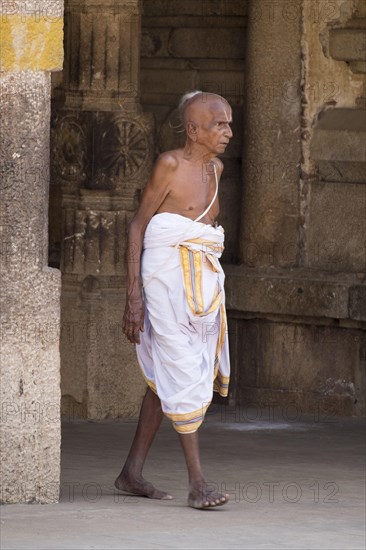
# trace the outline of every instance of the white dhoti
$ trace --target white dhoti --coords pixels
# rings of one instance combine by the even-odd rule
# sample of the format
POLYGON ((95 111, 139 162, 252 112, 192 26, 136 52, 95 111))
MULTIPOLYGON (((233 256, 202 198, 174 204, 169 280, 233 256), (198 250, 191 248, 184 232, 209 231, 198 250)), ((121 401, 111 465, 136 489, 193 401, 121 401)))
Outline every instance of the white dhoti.
POLYGON ((145 308, 145 319, 144 332, 140 332, 141 342, 136 347, 138 360, 145 379, 151 388, 160 398, 163 412, 172 420, 174 428, 180 433, 188 433, 196 431, 202 422, 215 390, 223 396, 227 396, 230 370, 224 287, 224 274, 219 261, 223 249, 224 232, 221 226, 215 227, 173 213, 159 213, 152 218, 146 229, 141 264, 141 274, 144 288, 145 308))

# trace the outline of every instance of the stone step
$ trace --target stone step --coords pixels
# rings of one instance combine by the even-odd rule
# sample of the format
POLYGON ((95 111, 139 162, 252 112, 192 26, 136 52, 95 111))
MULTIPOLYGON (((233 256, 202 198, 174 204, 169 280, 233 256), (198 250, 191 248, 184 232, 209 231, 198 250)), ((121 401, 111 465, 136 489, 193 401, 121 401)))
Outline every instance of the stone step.
POLYGON ((284 270, 275 269, 271 270, 254 269, 241 266, 224 265, 226 276, 226 306, 228 310, 265 314, 288 315, 323 318, 345 319, 361 321, 366 321, 366 286, 364 273, 335 273, 299 268, 284 270))

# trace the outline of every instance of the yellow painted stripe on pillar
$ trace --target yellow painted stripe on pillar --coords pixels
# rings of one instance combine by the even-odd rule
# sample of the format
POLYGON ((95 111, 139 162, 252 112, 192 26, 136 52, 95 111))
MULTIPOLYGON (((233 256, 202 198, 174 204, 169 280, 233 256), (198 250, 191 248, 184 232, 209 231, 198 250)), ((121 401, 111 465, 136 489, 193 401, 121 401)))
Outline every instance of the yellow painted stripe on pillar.
POLYGON ((13 72, 23 70, 42 70, 46 71, 61 70, 63 63, 63 17, 46 18, 44 17, 37 18, 32 15, 4 14, 0 20, 0 70, 3 71, 13 72))

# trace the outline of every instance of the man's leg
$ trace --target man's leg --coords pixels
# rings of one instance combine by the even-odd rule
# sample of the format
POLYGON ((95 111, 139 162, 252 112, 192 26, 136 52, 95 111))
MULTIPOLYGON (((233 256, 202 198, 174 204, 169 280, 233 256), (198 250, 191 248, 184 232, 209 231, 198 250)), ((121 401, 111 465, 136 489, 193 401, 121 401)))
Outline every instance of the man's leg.
POLYGON ((179 434, 180 440, 185 456, 189 478, 189 493, 188 502, 189 506, 196 508, 206 508, 224 504, 228 501, 229 495, 218 493, 205 479, 203 474, 201 465, 198 438, 198 431, 188 434, 179 434))
POLYGON ((148 387, 140 411, 138 424, 133 442, 128 456, 121 472, 115 482, 115 487, 123 491, 148 497, 158 499, 171 499, 173 497, 157 489, 143 478, 142 471, 146 457, 163 418, 163 414, 159 397, 148 387))

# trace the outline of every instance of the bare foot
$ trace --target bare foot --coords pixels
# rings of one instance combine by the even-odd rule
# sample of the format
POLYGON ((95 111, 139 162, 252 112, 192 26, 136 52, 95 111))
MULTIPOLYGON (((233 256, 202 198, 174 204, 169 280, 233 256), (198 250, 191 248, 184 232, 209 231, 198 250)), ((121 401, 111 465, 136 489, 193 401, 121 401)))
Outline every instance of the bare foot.
POLYGON ((121 491, 129 493, 135 495, 144 496, 152 499, 156 499, 169 500, 174 498, 167 493, 159 490, 154 487, 151 483, 147 481, 141 476, 137 479, 123 472, 116 479, 114 484, 117 489, 121 491))
POLYGON ((219 506, 221 506, 228 502, 229 498, 229 494, 223 494, 216 491, 211 484, 203 481, 191 484, 188 499, 188 506, 198 509, 210 509, 219 506))

